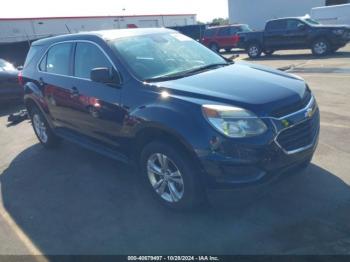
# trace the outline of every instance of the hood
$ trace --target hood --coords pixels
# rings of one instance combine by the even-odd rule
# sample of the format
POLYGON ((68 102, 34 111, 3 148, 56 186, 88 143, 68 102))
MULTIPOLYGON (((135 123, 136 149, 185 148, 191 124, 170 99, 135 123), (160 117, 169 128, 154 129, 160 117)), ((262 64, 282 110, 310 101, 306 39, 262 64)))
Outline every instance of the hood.
POLYGON ((260 66, 241 62, 239 62, 232 65, 219 68, 183 78, 169 81, 156 83, 157 87, 162 87, 167 89, 171 95, 180 97, 181 99, 190 100, 197 103, 201 101, 239 106, 252 111, 259 116, 267 115, 271 112, 291 105, 300 102, 304 96, 306 91, 306 84, 301 78, 276 70, 264 66, 260 66))

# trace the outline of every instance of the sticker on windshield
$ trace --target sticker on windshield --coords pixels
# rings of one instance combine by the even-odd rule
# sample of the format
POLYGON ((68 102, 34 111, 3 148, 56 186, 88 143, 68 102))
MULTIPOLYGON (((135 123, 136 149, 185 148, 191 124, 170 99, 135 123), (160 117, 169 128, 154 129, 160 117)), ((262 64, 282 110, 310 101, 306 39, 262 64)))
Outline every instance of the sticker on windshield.
POLYGON ((177 33, 172 34, 170 35, 172 36, 178 40, 181 41, 189 41, 193 40, 191 38, 184 35, 177 33))

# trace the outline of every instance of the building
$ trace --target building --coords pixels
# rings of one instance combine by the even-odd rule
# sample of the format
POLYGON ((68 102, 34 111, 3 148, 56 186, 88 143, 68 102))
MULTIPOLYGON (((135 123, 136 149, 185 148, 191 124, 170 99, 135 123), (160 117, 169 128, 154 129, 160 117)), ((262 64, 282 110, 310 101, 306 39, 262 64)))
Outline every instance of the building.
POLYGON ((303 16, 310 13, 312 8, 325 6, 332 5, 336 5, 350 3, 350 0, 228 0, 229 8, 229 13, 230 23, 240 23, 249 24, 253 29, 258 30, 262 30, 267 20, 284 17, 303 16))
POLYGON ((177 26, 192 25, 196 24, 196 14, 173 14, 171 15, 145 15, 123 16, 109 16, 65 17, 28 18, 0 18, 0 44, 7 43, 14 43, 18 42, 31 41, 46 37, 64 34, 99 30, 142 27, 172 27, 177 26))
POLYGON ((24 61, 32 41, 46 37, 79 32, 112 29, 147 27, 172 27, 190 25, 197 25, 196 14, 170 14, 168 15, 145 15, 123 16, 110 16, 66 17, 23 18, 0 18, 0 57, 9 61, 17 65, 22 65, 24 61))

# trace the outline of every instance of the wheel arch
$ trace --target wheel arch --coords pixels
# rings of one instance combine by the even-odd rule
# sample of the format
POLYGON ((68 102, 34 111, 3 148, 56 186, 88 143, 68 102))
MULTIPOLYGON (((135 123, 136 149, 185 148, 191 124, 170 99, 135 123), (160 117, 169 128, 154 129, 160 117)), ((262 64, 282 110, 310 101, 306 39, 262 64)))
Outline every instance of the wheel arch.
POLYGON ((328 36, 324 34, 320 34, 320 35, 315 36, 311 39, 310 44, 311 49, 313 45, 317 40, 323 40, 323 39, 327 41, 329 45, 330 44, 331 46, 331 42, 328 36))
POLYGON ((31 111, 33 107, 35 107, 39 110, 45 118, 45 119, 51 128, 53 128, 54 127, 52 121, 49 119, 47 109, 43 108, 42 103, 40 103, 32 96, 26 95, 24 99, 24 104, 29 114, 31 114, 31 111))
POLYGON ((151 126, 146 126, 141 129, 135 134, 133 146, 134 146, 133 154, 133 158, 139 163, 141 154, 144 147, 153 142, 158 141, 171 144, 173 146, 178 150, 182 152, 187 156, 197 169, 202 177, 204 173, 204 169, 196 153, 193 148, 187 140, 180 134, 173 130, 163 127, 149 125, 151 126))

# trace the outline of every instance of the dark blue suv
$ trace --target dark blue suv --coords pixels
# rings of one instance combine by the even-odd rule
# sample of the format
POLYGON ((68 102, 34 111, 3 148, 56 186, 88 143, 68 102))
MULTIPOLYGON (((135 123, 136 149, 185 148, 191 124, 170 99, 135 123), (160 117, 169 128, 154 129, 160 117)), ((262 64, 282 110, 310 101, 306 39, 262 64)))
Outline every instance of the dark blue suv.
POLYGON ((292 168, 306 166, 311 160, 318 141, 319 129, 319 110, 315 99, 306 83, 299 77, 261 66, 229 61, 189 38, 170 29, 130 29, 105 31, 60 36, 37 41, 32 44, 22 75, 25 95, 25 103, 30 114, 35 133, 42 144, 49 149, 56 146, 61 138, 77 143, 84 147, 125 162, 138 163, 143 178, 156 197, 165 204, 174 208, 190 208, 203 202, 206 198, 205 189, 209 187, 232 187, 262 183, 292 168))

